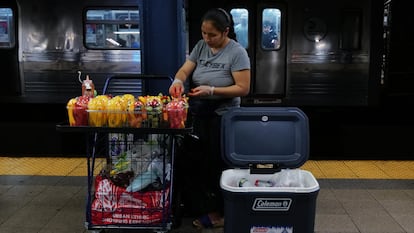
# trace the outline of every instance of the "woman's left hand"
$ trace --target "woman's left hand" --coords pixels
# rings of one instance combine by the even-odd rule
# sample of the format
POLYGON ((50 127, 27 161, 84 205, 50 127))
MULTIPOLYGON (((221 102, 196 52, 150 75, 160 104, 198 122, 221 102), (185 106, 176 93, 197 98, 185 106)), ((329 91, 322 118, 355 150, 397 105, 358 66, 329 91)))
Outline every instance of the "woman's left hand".
POLYGON ((192 89, 191 90, 188 94, 190 96, 209 96, 214 94, 214 87, 206 85, 202 85, 192 89))

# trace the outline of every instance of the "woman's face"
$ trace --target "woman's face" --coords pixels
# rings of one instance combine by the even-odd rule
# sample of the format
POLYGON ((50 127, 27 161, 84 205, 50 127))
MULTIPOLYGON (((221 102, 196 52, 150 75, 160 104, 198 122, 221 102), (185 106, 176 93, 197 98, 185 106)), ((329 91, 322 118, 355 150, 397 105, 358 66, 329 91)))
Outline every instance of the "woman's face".
POLYGON ((228 31, 222 32, 218 30, 213 25, 211 21, 203 21, 201 28, 202 36, 204 40, 208 45, 209 47, 214 48, 221 48, 227 37, 228 31))

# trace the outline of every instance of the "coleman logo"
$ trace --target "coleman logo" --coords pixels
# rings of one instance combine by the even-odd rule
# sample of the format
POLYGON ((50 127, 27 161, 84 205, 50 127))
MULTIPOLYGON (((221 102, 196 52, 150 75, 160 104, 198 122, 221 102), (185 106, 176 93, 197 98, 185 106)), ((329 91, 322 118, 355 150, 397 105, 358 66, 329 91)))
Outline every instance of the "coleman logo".
POLYGON ((255 211, 288 211, 290 207, 292 200, 293 199, 287 198, 256 198, 253 204, 252 209, 255 211))

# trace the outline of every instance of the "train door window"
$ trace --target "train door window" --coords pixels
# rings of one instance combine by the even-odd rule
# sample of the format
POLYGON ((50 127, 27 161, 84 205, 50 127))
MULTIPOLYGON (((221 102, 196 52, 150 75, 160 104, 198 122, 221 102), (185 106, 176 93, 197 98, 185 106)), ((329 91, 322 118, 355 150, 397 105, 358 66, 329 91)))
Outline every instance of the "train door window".
POLYGON ((15 36, 14 29, 14 21, 13 12, 11 8, 1 8, 0 6, 0 48, 11 48, 15 46, 15 41, 14 34, 15 36))
POLYGON ((278 49, 280 48, 281 18, 281 12, 279 9, 275 8, 265 8, 262 12, 262 28, 261 45, 262 49, 267 50, 271 50, 278 49))
POLYGON ((235 8, 230 11, 232 15, 234 23, 234 27, 237 41, 245 48, 247 48, 249 44, 248 32, 249 28, 248 26, 249 18, 248 10, 243 8, 235 8))
POLYGON ((84 29, 85 37, 85 44, 87 48, 96 49, 139 49, 140 45, 139 11, 135 8, 131 9, 91 9, 86 11, 85 31, 84 29))

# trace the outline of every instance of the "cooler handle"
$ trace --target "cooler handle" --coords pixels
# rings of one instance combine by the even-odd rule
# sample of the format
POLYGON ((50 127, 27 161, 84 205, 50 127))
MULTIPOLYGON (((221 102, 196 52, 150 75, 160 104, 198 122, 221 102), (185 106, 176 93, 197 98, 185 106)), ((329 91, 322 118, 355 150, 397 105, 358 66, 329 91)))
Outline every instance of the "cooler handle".
POLYGON ((249 164, 250 175, 251 174, 271 174, 282 171, 281 170, 281 167, 279 163, 273 163, 275 164, 269 163, 271 164, 249 164))

